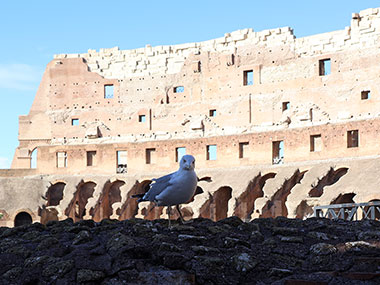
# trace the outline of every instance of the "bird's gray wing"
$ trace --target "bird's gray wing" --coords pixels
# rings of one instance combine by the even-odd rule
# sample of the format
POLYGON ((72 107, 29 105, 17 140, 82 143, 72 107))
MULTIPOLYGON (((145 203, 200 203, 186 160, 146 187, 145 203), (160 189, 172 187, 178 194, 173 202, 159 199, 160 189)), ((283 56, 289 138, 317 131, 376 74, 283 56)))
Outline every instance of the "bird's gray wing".
POLYGON ((170 181, 173 176, 176 172, 173 173, 169 174, 156 179, 153 179, 153 181, 150 185, 150 189, 149 190, 144 196, 142 199, 142 201, 154 201, 156 196, 160 194, 163 191, 169 186, 173 184, 170 181))

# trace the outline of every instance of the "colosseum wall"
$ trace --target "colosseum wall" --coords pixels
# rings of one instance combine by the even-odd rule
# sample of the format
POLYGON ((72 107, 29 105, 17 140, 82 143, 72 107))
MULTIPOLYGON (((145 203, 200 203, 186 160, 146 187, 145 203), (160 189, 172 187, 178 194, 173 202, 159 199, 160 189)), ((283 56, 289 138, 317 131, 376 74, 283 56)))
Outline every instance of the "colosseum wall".
POLYGON ((17 215, 23 213, 21 218, 44 221, 71 217, 75 220, 87 219, 144 217, 150 219, 165 216, 165 211, 148 204, 137 205, 131 194, 144 192, 152 178, 177 169, 179 157, 185 152, 196 156, 198 177, 211 177, 212 182, 200 181, 199 186, 204 191, 182 208, 187 217, 207 217, 215 220, 234 214, 244 219, 281 216, 304 218, 310 215, 312 206, 348 201, 365 202, 379 199, 376 192, 380 149, 380 88, 380 8, 373 8, 352 14, 350 25, 343 30, 296 39, 292 29, 288 27, 256 32, 248 29, 227 33, 223 37, 203 42, 169 46, 147 47, 134 50, 105 49, 91 50, 84 54, 57 54, 47 66, 29 114, 19 117, 19 145, 15 151, 11 169, 0 171, 1 198, 0 211, 4 214, 0 222, 12 226, 17 215), (361 179, 369 182, 362 186, 361 179))

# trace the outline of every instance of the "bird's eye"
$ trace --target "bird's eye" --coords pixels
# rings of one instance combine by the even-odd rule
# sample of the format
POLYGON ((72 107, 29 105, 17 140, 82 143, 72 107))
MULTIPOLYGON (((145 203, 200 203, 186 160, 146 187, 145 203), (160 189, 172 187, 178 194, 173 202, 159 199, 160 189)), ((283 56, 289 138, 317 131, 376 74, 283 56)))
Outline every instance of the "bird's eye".
POLYGON ((186 163, 186 160, 184 158, 184 163, 186 163))

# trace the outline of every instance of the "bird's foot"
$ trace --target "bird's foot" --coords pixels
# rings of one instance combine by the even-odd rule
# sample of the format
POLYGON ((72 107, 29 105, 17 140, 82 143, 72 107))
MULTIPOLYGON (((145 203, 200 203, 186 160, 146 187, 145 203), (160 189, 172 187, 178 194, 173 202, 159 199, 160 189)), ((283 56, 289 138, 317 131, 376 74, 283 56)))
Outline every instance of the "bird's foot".
POLYGON ((181 220, 182 224, 189 224, 193 222, 190 220, 187 221, 183 219, 181 220))

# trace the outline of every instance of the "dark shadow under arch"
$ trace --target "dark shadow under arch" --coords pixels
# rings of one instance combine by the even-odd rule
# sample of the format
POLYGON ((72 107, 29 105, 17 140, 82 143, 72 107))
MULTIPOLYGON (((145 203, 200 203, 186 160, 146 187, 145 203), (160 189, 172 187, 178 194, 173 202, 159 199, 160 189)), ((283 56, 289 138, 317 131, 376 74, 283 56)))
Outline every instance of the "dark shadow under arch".
POLYGON ((65 215, 71 218, 76 222, 80 220, 82 220, 86 213, 86 208, 85 208, 89 198, 92 197, 95 190, 96 184, 95 182, 86 182, 84 183, 83 181, 78 184, 77 189, 77 190, 74 194, 74 196, 69 205, 65 211, 65 215))
POLYGON ((107 181, 99 198, 95 207, 90 210, 90 214, 93 217, 94 221, 98 222, 105 218, 109 218, 113 215, 113 210, 112 205, 117 202, 121 202, 121 192, 120 187, 124 185, 125 181, 117 180, 113 182, 107 181))
POLYGON ((227 217, 228 209, 228 202, 232 196, 232 188, 228 186, 221 187, 211 195, 211 193, 209 197, 208 201, 201 207, 199 217, 208 218, 217 221, 223 219, 227 217))
POLYGON ((30 214, 26 212, 21 212, 17 214, 14 221, 14 226, 16 227, 24 225, 31 224, 32 222, 32 218, 30 214))

